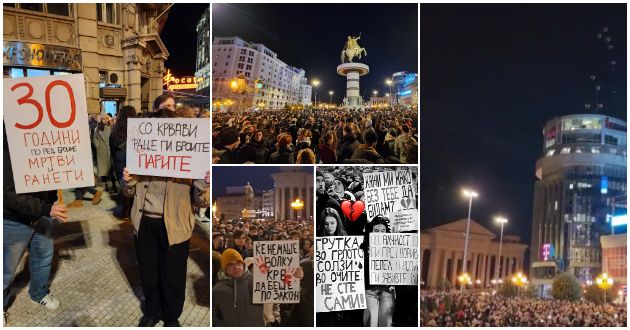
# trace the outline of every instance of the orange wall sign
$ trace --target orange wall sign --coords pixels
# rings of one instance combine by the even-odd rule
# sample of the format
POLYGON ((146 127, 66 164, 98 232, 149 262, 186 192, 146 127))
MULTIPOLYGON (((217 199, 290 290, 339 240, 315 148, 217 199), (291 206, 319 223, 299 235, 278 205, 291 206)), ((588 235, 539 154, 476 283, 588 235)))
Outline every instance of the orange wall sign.
POLYGON ((203 77, 184 76, 186 77, 176 78, 172 76, 169 69, 166 74, 163 78, 163 85, 166 85, 168 90, 183 89, 192 89, 197 88, 199 82, 203 81, 203 77), (173 83, 173 85, 170 84, 173 83))

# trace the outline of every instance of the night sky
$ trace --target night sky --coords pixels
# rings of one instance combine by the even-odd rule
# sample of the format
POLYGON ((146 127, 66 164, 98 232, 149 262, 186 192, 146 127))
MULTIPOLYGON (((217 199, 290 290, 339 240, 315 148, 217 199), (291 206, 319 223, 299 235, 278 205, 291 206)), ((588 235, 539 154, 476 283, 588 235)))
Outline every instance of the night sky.
POLYGON ((357 42, 359 46, 365 48, 367 55, 359 59, 355 57, 352 62, 367 64, 370 68, 370 73, 360 78, 360 94, 367 101, 375 89, 380 97, 390 92, 386 82, 394 72, 403 71, 418 72, 418 4, 212 4, 212 38, 238 36, 254 43, 262 43, 277 54, 277 58, 289 65, 305 70, 308 83, 313 86, 313 97, 315 92, 314 79, 320 82, 317 90, 322 102, 329 103, 330 98, 329 91, 334 91, 333 103, 340 104, 345 93, 346 77, 336 74, 336 67, 341 64, 341 53, 348 36, 357 37, 361 32, 361 38, 357 42))
POLYGON ((170 55, 164 65, 167 70, 170 69, 171 74, 177 77, 190 76, 194 76, 196 69, 197 35, 196 26, 204 11, 208 7, 208 3, 188 4, 184 4, 176 3, 171 7, 160 37, 170 55))
MULTIPOLYGON (((273 189, 274 185, 274 181, 270 174, 280 173, 280 166, 253 166, 212 166, 212 201, 216 200, 216 197, 226 195, 226 187, 232 187, 239 186, 244 187, 248 181, 256 193, 260 191, 273 189)), ((302 172, 307 173, 314 173, 313 166, 302 166, 302 172)))
POLYGON ((480 197, 473 201, 472 218, 498 235, 500 227, 491 220, 496 215, 502 215, 509 220, 504 234, 520 235, 525 244, 530 244, 536 160, 541 156, 543 143, 542 129, 545 123, 556 116, 583 113, 585 103, 593 103, 595 98, 594 83, 588 78, 592 75, 609 80, 602 83, 603 114, 627 120, 627 102, 626 83, 627 61, 626 4, 599 5, 504 5, 492 4, 476 5, 446 5, 422 4, 420 9, 421 49, 421 139, 421 228, 431 227, 468 217, 468 199, 462 195, 462 188, 467 187, 478 192, 480 197), (597 37, 604 27, 608 28, 616 64, 611 80, 605 70, 610 61, 609 51, 597 37), (617 90, 616 97, 612 97, 612 86, 617 90))

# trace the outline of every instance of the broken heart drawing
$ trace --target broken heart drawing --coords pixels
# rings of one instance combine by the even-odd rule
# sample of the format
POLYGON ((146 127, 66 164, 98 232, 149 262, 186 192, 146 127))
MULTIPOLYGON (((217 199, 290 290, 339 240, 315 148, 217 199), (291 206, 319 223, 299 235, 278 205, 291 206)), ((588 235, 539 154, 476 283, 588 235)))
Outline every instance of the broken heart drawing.
POLYGON ((405 210, 409 209, 413 207, 413 203, 410 197, 405 198, 401 199, 401 204, 405 210))
POLYGON ((341 209, 344 214, 347 217, 353 222, 361 215, 365 208, 365 205, 363 201, 359 200, 353 203, 352 202, 348 200, 344 200, 341 204, 341 209))

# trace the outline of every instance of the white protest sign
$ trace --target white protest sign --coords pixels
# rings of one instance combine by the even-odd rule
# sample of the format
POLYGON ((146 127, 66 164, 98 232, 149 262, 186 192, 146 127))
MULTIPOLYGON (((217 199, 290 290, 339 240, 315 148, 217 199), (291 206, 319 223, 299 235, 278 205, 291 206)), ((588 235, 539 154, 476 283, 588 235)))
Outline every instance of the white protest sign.
POLYGON ((389 215, 390 220, 393 224, 393 232, 398 232, 418 230, 418 214, 419 214, 417 209, 413 209, 411 210, 407 210, 392 212, 389 215))
POLYGON ((94 186, 94 180, 90 136, 83 74, 61 75, 3 79, 3 112, 16 192, 25 193, 90 186, 94 186))
POLYGON ((370 285, 418 285, 418 279, 419 273, 418 260, 419 256, 418 251, 419 243, 418 238, 418 234, 412 233, 370 233, 369 254, 370 285))
POLYGON ((366 302, 364 280, 365 267, 363 258, 364 254, 360 247, 364 236, 337 236, 316 238, 315 256, 316 312, 327 312, 360 309, 366 309, 366 302))
POLYGON ((300 302, 300 280, 294 276, 295 271, 300 267, 299 262, 299 241, 256 241, 254 244, 254 251, 253 255, 254 261, 253 274, 254 278, 253 295, 253 304, 276 303, 288 304, 300 302))
POLYGON ((203 179, 210 167, 210 121, 204 118, 129 118, 127 126, 128 132, 126 151, 127 158, 126 167, 131 174, 194 179, 203 179))
POLYGON ((362 199, 366 205, 366 211, 369 222, 375 217, 379 215, 387 217, 391 219, 391 213, 396 212, 414 210, 416 211, 416 220, 418 219, 417 208, 415 200, 415 188, 412 179, 412 173, 408 170, 402 170, 400 171, 388 171, 372 173, 364 173, 364 195, 362 199))

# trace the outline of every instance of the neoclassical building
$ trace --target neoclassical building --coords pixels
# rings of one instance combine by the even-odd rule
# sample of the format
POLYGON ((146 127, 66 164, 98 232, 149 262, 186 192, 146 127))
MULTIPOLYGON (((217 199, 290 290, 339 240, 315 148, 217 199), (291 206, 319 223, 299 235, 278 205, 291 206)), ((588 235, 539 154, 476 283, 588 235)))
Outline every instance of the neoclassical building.
POLYGON ((297 199, 304 203, 303 209, 298 211, 297 215, 301 218, 303 217, 308 220, 312 219, 314 214, 314 182, 313 173, 304 173, 301 166, 283 166, 280 173, 271 175, 275 183, 275 203, 274 207, 276 220, 289 219, 296 219, 296 211, 291 208, 291 203, 297 199))
MULTIPOLYGON (((439 281, 444 279, 450 282, 454 289, 458 276, 462 273, 467 219, 463 219, 432 228, 420 232, 421 279, 426 288, 435 288, 439 281)), ((503 240, 500 263, 498 262, 499 250, 499 236, 490 231, 471 219, 469 235, 467 263, 467 272, 474 284, 478 279, 484 287, 490 285, 492 280, 496 278, 495 269, 499 271, 498 278, 503 278, 523 270, 524 253, 528 249, 527 245, 520 243, 520 237, 504 235, 503 240), (498 269, 496 265, 502 265, 498 269)))

